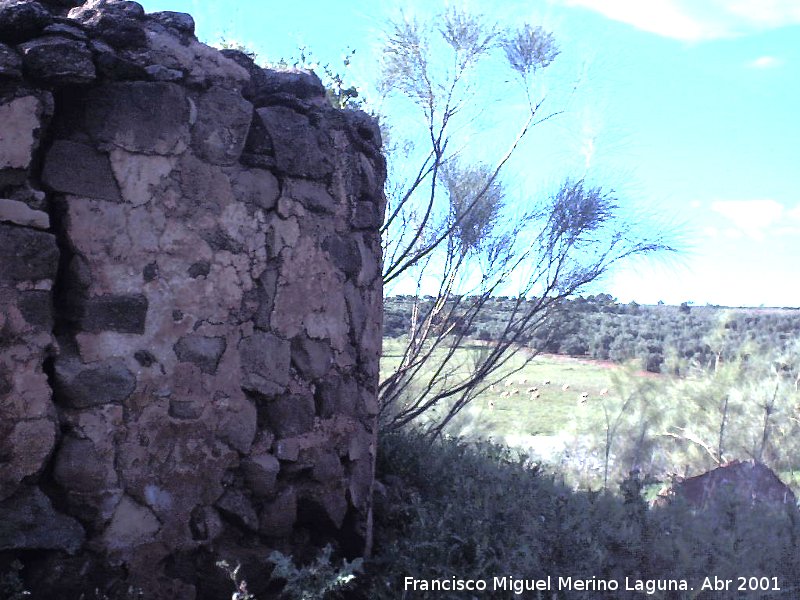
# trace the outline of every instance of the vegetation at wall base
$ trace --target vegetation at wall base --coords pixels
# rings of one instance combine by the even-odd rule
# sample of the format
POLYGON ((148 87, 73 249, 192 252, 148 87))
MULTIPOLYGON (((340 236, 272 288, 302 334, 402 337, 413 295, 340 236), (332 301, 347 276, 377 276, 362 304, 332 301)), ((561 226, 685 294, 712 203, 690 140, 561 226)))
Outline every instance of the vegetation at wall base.
MULTIPOLYGON (((706 510, 696 510, 677 500, 662 508, 650 508, 641 495, 645 479, 634 473, 619 483, 619 492, 575 491, 539 466, 503 447, 489 443, 468 443, 458 439, 442 439, 431 444, 430 439, 412 432, 402 431, 382 436, 377 473, 383 490, 376 496, 375 555, 367 564, 367 574, 354 582, 362 598, 465 598, 464 593, 426 592, 403 593, 405 577, 428 580, 443 579, 484 579, 491 583, 494 577, 534 579, 565 577, 619 581, 622 591, 625 580, 685 580, 699 592, 705 576, 736 580, 739 576, 776 578, 781 591, 770 593, 769 598, 795 598, 800 591, 800 518, 794 505, 778 511, 726 501, 706 510)), ((569 591, 545 598, 624 598, 623 592, 569 591)), ((673 592, 653 595, 662 598, 703 598, 704 594, 673 592)), ((510 589, 483 593, 482 598, 517 598, 510 589)), ((713 594, 715 599, 742 597, 732 590, 713 594)))

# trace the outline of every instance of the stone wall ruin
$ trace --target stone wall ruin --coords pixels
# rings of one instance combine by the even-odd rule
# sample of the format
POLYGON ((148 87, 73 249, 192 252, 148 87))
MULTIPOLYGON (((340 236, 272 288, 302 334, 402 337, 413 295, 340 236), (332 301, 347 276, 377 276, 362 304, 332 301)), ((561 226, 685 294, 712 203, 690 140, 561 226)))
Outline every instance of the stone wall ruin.
POLYGON ((218 51, 196 41, 192 17, 170 12, 147 14, 135 1, 0 0, 0 573, 11 558, 21 558, 35 597, 76 597, 87 586, 136 586, 152 597, 225 597, 231 589, 213 587, 214 561, 223 558, 262 566, 271 548, 293 553, 335 539, 349 555, 361 554, 368 543, 376 429, 378 360, 381 340, 380 225, 383 219, 385 166, 377 124, 364 113, 332 109, 319 80, 312 73, 263 70, 241 51, 218 51))

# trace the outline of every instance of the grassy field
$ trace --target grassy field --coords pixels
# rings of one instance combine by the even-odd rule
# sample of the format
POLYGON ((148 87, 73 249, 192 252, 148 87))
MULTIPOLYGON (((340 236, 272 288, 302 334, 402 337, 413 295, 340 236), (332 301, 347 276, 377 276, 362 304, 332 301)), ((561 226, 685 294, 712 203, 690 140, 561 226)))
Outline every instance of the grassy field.
MULTIPOLYGON (((625 371, 636 376, 635 372, 613 364, 552 355, 539 355, 522 367, 526 359, 520 354, 511 361, 505 372, 510 373, 521 366, 520 370, 506 376, 502 380, 486 391, 459 415, 449 433, 460 436, 489 438, 532 451, 549 460, 565 446, 585 436, 604 430, 606 419, 604 407, 611 411, 619 401, 620 390, 618 381, 625 371)), ((390 374, 399 364, 404 346, 402 340, 387 338, 384 342, 384 349, 381 367, 384 376, 390 374)), ((459 366, 454 377, 465 374, 474 363, 475 355, 484 349, 476 343, 458 351, 455 360, 459 366)))

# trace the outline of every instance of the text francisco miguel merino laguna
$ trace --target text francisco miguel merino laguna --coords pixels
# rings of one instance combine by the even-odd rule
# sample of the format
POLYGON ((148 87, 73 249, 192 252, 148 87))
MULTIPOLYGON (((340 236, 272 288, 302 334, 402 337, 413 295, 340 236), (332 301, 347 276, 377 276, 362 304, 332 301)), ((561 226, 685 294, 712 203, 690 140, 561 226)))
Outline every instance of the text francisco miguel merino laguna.
POLYGON ((638 592, 651 595, 659 591, 683 591, 691 589, 685 579, 663 579, 644 580, 627 578, 621 583, 614 579, 600 579, 593 577, 589 579, 581 579, 570 577, 547 577, 540 579, 518 579, 510 576, 494 577, 491 581, 480 579, 461 579, 457 578, 425 580, 408 576, 404 577, 404 589, 414 591, 437 591, 454 592, 509 591, 518 595, 528 591, 554 591, 564 590, 587 591, 625 591, 638 592))

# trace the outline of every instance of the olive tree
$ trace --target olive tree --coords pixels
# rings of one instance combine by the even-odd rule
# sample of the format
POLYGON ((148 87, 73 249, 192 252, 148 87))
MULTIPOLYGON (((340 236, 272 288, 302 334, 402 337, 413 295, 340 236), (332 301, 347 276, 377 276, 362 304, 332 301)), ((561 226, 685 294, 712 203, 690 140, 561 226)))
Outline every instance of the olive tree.
MULTIPOLYGON (((387 290, 400 283, 416 285, 410 330, 397 366, 382 378, 379 389, 382 428, 392 429, 415 424, 435 437, 473 399, 525 362, 508 362, 557 312, 565 299, 581 292, 622 259, 671 249, 660 235, 645 235, 624 212, 616 195, 580 178, 568 177, 550 193, 509 193, 507 184, 514 179, 510 161, 537 126, 563 113, 548 108, 547 95, 536 86, 539 77, 561 53, 551 32, 527 24, 507 29, 481 16, 452 7, 424 23, 405 17, 389 23, 383 53, 381 98, 395 107, 381 117, 389 163, 387 218, 383 226, 384 246, 383 280, 387 290), (486 109, 503 116, 503 122, 517 120, 516 133, 493 158, 464 141, 481 120, 488 85, 498 101, 486 109), (497 339, 468 362, 463 352, 478 316, 493 296, 513 290, 510 306, 497 339)), ((525 348, 525 360, 532 358, 537 350, 525 348)))

